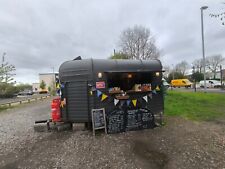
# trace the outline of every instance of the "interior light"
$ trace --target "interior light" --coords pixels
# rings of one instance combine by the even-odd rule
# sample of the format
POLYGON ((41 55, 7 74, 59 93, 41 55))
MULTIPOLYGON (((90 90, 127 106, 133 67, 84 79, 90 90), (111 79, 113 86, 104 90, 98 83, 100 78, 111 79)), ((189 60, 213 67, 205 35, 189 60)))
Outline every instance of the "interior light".
POLYGON ((158 76, 161 74, 158 72, 155 73, 157 77, 158 76))
POLYGON ((128 74, 128 78, 132 78, 132 74, 128 74))
POLYGON ((98 74, 98 78, 102 78, 102 73, 100 71, 98 74))

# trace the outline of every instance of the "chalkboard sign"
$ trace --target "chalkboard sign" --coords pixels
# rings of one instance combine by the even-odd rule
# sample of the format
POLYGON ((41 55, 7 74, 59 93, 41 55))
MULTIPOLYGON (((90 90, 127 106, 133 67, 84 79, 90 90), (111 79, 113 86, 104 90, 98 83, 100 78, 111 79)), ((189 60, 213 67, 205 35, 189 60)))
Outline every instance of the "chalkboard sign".
POLYGON ((146 109, 140 109, 139 111, 141 112, 142 116, 142 125, 143 129, 152 128, 153 128, 155 123, 154 122, 154 116, 151 112, 150 110, 146 109))
POLYGON ((131 110, 127 110, 127 120, 126 131, 135 130, 143 129, 142 128, 142 112, 139 111, 139 109, 135 109, 131 110))
POLYGON ((101 109, 92 109, 92 118, 93 132, 94 136, 95 134, 95 130, 101 129, 105 129, 106 134, 107 133, 106 126, 105 111, 105 109, 103 108, 101 109))
POLYGON ((107 115, 107 120, 108 126, 107 124, 108 133, 117 133, 125 131, 125 112, 123 110, 119 109, 117 110, 115 110, 111 112, 107 115))
POLYGON ((148 109, 144 108, 139 108, 141 109, 117 109, 109 113, 107 113, 107 132, 111 134, 114 133, 118 133, 126 131, 139 130, 143 129, 152 128, 155 126, 154 120, 154 116, 152 112, 148 109))

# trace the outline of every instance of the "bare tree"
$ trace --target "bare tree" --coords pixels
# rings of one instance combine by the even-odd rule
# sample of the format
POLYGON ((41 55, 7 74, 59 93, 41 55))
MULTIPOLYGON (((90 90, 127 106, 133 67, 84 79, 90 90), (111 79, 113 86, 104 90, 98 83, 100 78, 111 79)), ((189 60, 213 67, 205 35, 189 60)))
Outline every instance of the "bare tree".
POLYGON ((225 58, 223 57, 221 56, 223 55, 216 55, 208 57, 206 59, 206 64, 209 70, 211 70, 211 71, 213 74, 215 80, 217 70, 219 70, 220 65, 224 62, 225 58))
POLYGON ((194 60, 192 64, 195 68, 196 71, 202 73, 203 65, 203 59, 198 59, 194 60))
POLYGON ((176 72, 178 72, 182 73, 183 76, 186 74, 189 67, 189 65, 186 61, 182 61, 175 66, 176 72))
POLYGON ((123 31, 120 37, 120 39, 119 43, 122 53, 126 54, 127 55, 129 59, 141 59, 145 60, 148 59, 152 59, 159 58, 160 54, 155 44, 155 40, 150 31, 150 30, 142 26, 137 26, 137 25, 132 28, 128 28, 123 31))
POLYGON ((166 78, 168 78, 169 75, 172 70, 171 70, 170 66, 166 65, 163 66, 164 71, 163 76, 166 78))

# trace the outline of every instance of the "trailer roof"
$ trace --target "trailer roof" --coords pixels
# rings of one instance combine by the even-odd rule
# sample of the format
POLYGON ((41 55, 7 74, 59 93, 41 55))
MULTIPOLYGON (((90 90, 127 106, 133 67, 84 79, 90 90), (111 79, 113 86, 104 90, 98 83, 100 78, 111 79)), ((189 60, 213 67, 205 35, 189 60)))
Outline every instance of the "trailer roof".
POLYGON ((145 72, 158 71, 162 71, 162 66, 160 61, 158 60, 129 60, 121 59, 117 60, 109 59, 85 59, 81 60, 75 60, 67 61, 62 64, 59 69, 59 77, 62 78, 66 76, 83 75, 88 75, 89 73, 90 77, 92 73, 99 72, 145 72))
POLYGON ((96 70, 104 72, 132 72, 151 71, 160 71, 162 70, 162 66, 160 61, 158 60, 130 60, 120 59, 116 60, 112 59, 84 59, 82 60, 73 60, 65 62, 60 66, 59 72, 67 70, 87 70, 91 68, 93 65, 93 69, 96 70))

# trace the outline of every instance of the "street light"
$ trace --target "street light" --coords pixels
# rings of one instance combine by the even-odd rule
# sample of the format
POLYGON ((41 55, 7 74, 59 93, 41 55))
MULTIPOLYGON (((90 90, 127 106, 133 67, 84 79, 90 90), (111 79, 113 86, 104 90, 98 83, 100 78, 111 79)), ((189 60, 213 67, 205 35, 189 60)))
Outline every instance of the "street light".
POLYGON ((204 92, 206 92, 206 78, 205 63, 205 54, 204 39, 204 32, 203 17, 203 10, 205 10, 209 7, 207 6, 203 6, 199 9, 201 9, 201 25, 202 39, 202 47, 203 61, 203 66, 204 80, 204 92))

